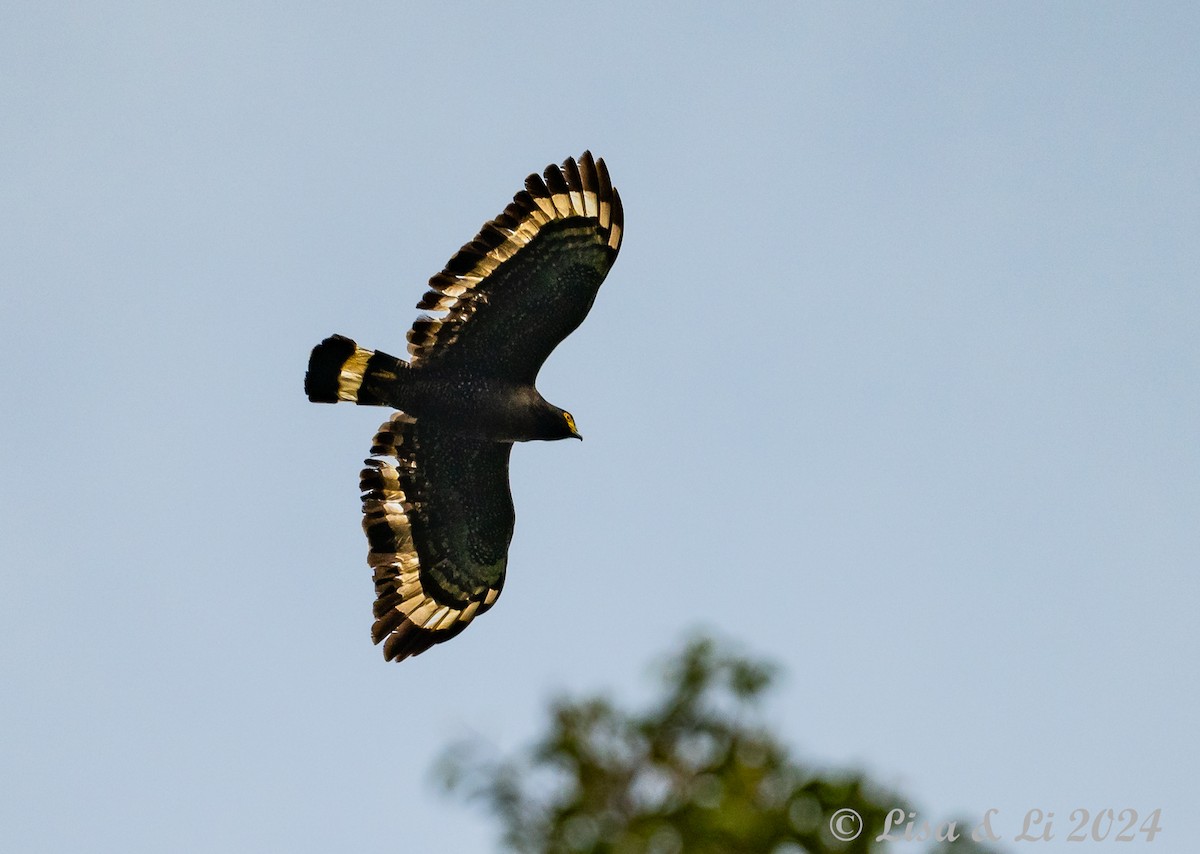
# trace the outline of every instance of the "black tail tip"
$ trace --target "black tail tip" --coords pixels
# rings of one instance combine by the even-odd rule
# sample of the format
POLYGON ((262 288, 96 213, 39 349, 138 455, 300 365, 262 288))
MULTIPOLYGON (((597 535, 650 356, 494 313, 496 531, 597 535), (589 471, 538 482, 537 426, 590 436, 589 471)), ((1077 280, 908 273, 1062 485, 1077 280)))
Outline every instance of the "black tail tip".
POLYGON ((341 335, 332 335, 313 348, 310 357, 304 383, 305 392, 311 402, 322 403, 338 403, 339 379, 342 367, 349 358, 356 352, 357 346, 353 340, 341 335))

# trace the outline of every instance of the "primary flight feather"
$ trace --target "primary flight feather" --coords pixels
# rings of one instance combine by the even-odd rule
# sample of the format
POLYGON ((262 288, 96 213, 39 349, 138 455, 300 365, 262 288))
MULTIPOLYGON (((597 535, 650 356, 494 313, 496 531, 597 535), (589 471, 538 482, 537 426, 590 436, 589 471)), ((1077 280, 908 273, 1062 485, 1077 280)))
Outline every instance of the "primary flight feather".
POLYGON ((538 371, 553 349, 583 321, 621 246, 623 221, 622 205, 604 163, 587 153, 529 177, 508 207, 450 259, 416 307, 444 313, 439 317, 421 315, 408 333, 409 361, 360 347, 351 339, 335 334, 312 349, 304 387, 310 401, 388 406, 399 410, 379 429, 360 479, 366 535, 376 591, 372 636, 389 660, 402 660, 457 635, 478 615, 491 608, 503 587, 514 520, 507 465, 513 442, 539 439, 581 438, 571 414, 545 401, 534 386, 538 371))

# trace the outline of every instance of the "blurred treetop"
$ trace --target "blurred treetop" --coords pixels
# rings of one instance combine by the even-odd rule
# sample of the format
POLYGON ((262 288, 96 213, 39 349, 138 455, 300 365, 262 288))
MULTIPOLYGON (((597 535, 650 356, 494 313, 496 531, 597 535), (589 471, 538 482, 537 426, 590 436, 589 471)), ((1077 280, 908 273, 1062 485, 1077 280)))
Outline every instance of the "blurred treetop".
MULTIPOLYGON (((762 725, 759 702, 775 676, 774 666, 735 655, 707 636, 691 639, 662 671, 662 698, 643 711, 623 710, 602 697, 554 700, 548 732, 521 757, 496 761, 479 744, 465 743, 448 751, 438 767, 448 788, 483 802, 502 822, 504 845, 523 854, 698 854, 825 852, 856 854, 882 850, 887 843, 875 843, 890 809, 909 809, 904 799, 869 782, 861 773, 818 773, 795 760, 787 746, 762 725), (838 821, 835 814, 848 808, 856 814, 838 821), (848 835, 858 829, 855 839, 838 840, 836 830, 848 835)), ((955 854, 990 851, 964 838, 952 847, 955 854)))

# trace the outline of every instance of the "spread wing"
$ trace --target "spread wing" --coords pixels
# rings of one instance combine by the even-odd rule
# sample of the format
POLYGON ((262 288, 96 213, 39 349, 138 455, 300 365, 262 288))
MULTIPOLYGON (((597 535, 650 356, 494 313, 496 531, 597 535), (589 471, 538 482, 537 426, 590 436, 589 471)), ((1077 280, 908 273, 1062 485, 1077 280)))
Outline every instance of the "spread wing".
POLYGON ((377 597, 374 609, 373 641, 384 643, 384 657, 400 661, 459 634, 474 617, 491 607, 502 589, 515 516, 507 477, 511 444, 475 440, 441 428, 422 425, 404 413, 397 413, 379 429, 361 477, 364 527, 369 543, 369 563, 373 569, 377 597))
POLYGON ((611 182, 603 160, 594 161, 589 151, 578 160, 568 159, 561 167, 550 165, 543 178, 533 174, 503 213, 485 225, 475 239, 464 246, 430 282, 430 288, 417 308, 447 312, 440 320, 422 315, 407 336, 413 365, 424 362, 459 368, 475 373, 531 384, 551 350, 582 322, 621 246, 623 215, 620 199, 611 182))

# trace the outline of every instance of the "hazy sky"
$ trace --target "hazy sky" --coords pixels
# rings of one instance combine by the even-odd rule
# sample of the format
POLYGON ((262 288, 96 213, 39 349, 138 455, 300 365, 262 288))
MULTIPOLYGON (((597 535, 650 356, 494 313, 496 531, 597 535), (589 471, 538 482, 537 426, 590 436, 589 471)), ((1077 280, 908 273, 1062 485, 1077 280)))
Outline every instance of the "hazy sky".
POLYGON ((1154 854, 1195 850, 1200 590, 1200 13, 1193 4, 451 4, 9 3, 0 7, 0 281, 4 590, 0 602, 0 849, 16 852, 495 851, 495 826, 477 810, 440 795, 427 770, 445 744, 475 734, 507 752, 537 734, 549 696, 605 689, 630 702, 648 695, 647 667, 696 626, 710 627, 787 670, 767 714, 809 762, 864 771, 906 793, 930 820, 1000 809, 996 825, 1010 845, 1026 809, 1055 810, 1059 851, 1074 808, 1164 810, 1154 854), (551 358, 538 383, 549 400, 574 412, 586 441, 518 446, 511 461, 517 523, 504 596, 461 637, 397 667, 368 641, 372 588, 359 521, 357 474, 384 410, 309 405, 301 385, 309 347, 334 331, 400 355, 427 278, 520 188, 525 175, 588 148, 607 161, 626 208, 625 244, 587 322, 551 358))

